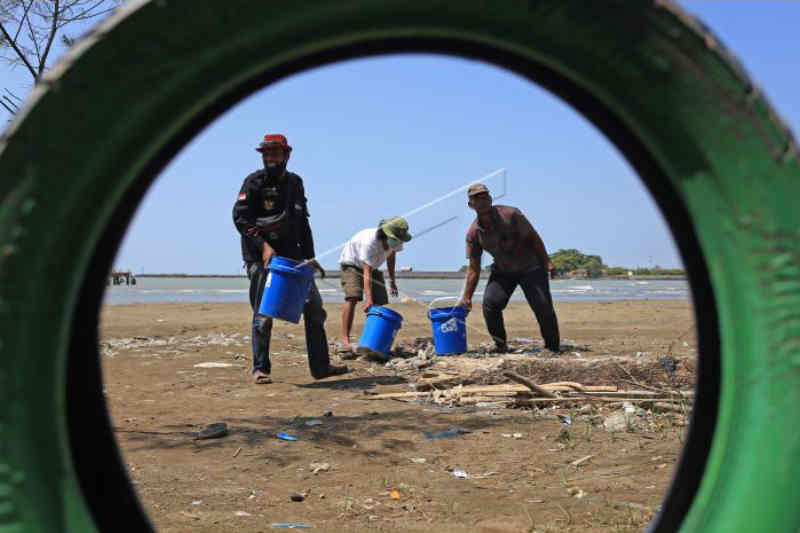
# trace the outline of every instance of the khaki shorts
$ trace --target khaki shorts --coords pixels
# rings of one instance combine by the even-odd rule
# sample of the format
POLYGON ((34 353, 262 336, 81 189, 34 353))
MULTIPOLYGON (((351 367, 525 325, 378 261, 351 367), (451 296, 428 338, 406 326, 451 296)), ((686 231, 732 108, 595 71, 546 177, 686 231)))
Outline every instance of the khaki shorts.
MULTIPOLYGON (((351 265, 341 265, 341 284, 344 290, 346 300, 353 299, 360 301, 364 300, 363 281, 363 271, 351 265)), ((372 289, 373 303, 376 305, 383 305, 388 304, 388 295, 384 280, 383 273, 375 268, 372 272, 372 289)))

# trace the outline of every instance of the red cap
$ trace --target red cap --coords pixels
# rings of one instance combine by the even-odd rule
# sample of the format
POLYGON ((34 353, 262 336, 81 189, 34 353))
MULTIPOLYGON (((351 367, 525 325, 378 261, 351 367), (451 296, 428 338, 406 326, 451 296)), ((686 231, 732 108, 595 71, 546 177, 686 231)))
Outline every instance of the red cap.
POLYGON ((479 194, 485 193, 489 194, 489 190, 484 183, 474 183, 469 186, 468 191, 468 198, 479 194))
POLYGON ((281 134, 266 134, 263 140, 256 149, 257 151, 261 152, 266 148, 270 146, 277 145, 283 148, 287 153, 291 152, 292 148, 289 144, 285 136, 281 134))

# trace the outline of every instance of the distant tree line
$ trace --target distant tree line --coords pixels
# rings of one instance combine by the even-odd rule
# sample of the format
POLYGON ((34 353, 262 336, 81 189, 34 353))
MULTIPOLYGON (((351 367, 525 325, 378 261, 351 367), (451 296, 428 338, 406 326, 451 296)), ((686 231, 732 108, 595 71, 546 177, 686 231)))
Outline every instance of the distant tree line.
MULTIPOLYGON (((680 276, 685 274, 684 269, 663 269, 659 267, 647 268, 640 267, 632 268, 618 266, 610 267, 604 264, 601 256, 585 254, 576 249, 560 249, 549 256, 554 266, 554 274, 558 277, 569 275, 573 275, 591 278, 597 278, 605 276, 615 276, 626 275, 630 272, 634 275, 640 276, 651 275, 671 275, 680 276)), ((469 268, 465 265, 461 267, 460 272, 464 272, 469 268)), ((489 270, 490 266, 483 267, 484 271, 489 270)))
POLYGON ((597 278, 602 276, 606 268, 600 255, 586 255, 576 249, 560 249, 554 253, 550 254, 550 258, 554 265, 555 275, 560 276, 571 273, 579 273, 591 278, 597 278))

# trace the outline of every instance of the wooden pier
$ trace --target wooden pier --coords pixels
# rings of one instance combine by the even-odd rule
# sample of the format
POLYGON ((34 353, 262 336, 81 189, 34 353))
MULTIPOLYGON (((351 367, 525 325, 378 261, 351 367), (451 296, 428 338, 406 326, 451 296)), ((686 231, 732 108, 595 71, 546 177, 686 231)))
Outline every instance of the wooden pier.
POLYGON ((134 273, 131 271, 112 271, 108 276, 106 282, 106 286, 111 285, 136 285, 137 282, 134 273))

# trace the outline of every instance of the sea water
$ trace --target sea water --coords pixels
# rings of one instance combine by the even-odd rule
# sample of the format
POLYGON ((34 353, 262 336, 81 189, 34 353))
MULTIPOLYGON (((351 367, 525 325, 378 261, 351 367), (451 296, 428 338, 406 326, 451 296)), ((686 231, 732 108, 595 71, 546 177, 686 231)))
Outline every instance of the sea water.
MULTIPOLYGON (((249 282, 246 278, 143 278, 139 277, 135 286, 108 286, 105 295, 105 304, 112 305, 139 303, 221 302, 248 302, 249 282)), ((689 286, 685 280, 550 280, 552 298, 557 301, 655 300, 686 300, 690 298, 689 286)), ((459 297, 464 285, 464 279, 398 279, 397 283, 401 296, 427 302, 444 297, 459 297)), ((338 279, 315 280, 324 302, 344 302, 344 293, 338 279)), ((481 279, 473 299, 480 302, 487 279, 481 279)), ((511 301, 524 301, 524 295, 519 287, 511 297, 511 301)), ((391 302, 398 302, 401 298, 391 298, 391 302)))

